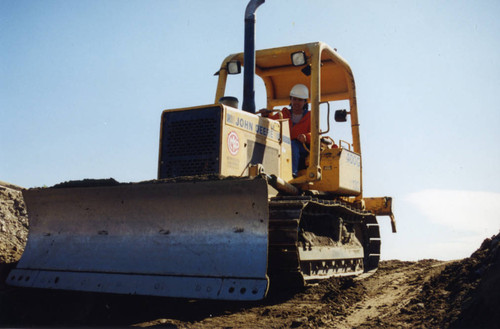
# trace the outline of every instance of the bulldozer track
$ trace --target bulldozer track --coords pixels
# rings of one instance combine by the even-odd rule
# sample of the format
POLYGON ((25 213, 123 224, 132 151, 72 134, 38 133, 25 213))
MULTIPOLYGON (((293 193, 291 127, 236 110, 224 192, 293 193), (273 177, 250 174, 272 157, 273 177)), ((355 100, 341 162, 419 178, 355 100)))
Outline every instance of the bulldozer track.
POLYGON ((310 196, 290 197, 279 196, 271 199, 269 205, 269 273, 271 281, 288 284, 292 281, 296 284, 301 284, 331 277, 350 276, 355 276, 376 271, 380 255, 380 237, 379 228, 376 218, 372 213, 358 209, 345 202, 338 200, 324 199, 310 196))

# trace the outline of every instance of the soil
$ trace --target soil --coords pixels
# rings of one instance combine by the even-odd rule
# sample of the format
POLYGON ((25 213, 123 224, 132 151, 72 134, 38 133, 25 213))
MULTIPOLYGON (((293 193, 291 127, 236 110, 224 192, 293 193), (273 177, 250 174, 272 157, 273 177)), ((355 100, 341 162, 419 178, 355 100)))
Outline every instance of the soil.
POLYGON ((8 272, 20 258, 27 238, 28 222, 20 188, 0 181, 0 327, 51 327, 128 326, 170 328, 500 328, 500 234, 484 240, 476 252, 466 259, 449 262, 430 260, 411 262, 396 260, 382 261, 376 273, 356 278, 333 278, 296 291, 271 291, 265 300, 257 302, 229 302, 164 298, 141 296, 128 296, 18 288, 4 285, 8 272))
POLYGON ((0 289, 4 289, 5 278, 8 272, 20 258, 24 249, 27 240, 28 230, 28 220, 26 210, 21 191, 22 188, 17 186, 0 181, 0 289))

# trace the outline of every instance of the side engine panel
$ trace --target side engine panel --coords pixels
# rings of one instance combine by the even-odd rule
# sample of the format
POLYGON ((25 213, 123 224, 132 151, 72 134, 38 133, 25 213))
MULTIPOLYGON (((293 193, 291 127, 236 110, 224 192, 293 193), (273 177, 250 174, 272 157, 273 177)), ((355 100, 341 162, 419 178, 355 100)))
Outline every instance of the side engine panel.
POLYGON ((216 104, 191 108, 169 110, 162 112, 159 158, 158 179, 211 174, 218 174, 226 176, 247 176, 249 165, 262 164, 268 174, 274 174, 285 179, 291 179, 291 151, 288 125, 286 121, 281 123, 223 105, 216 104))

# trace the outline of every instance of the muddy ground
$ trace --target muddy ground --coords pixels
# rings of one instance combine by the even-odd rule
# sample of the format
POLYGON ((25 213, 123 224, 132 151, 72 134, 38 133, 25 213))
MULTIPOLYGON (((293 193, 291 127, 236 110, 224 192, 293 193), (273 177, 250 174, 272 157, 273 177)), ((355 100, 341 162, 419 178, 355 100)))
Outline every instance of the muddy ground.
POLYGON ((453 262, 445 262, 437 260, 424 260, 413 262, 394 260, 381 262, 379 269, 373 276, 356 279, 333 279, 296 291, 272 291, 266 300, 252 303, 203 301, 133 296, 104 295, 100 294, 13 288, 4 284, 9 270, 21 256, 27 238, 28 222, 21 194, 15 186, 0 182, 0 327, 74 327, 105 326, 118 327, 131 326, 165 328, 500 328, 500 234, 486 239, 471 257, 453 262))

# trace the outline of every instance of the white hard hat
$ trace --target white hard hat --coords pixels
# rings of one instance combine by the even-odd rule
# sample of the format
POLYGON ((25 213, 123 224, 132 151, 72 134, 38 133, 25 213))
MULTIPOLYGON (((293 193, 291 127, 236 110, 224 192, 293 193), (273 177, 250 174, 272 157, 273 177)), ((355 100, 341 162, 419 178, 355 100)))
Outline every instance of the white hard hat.
POLYGON ((290 94, 290 96, 302 99, 306 99, 306 101, 309 97, 308 88, 303 84, 297 84, 291 89, 290 94))

